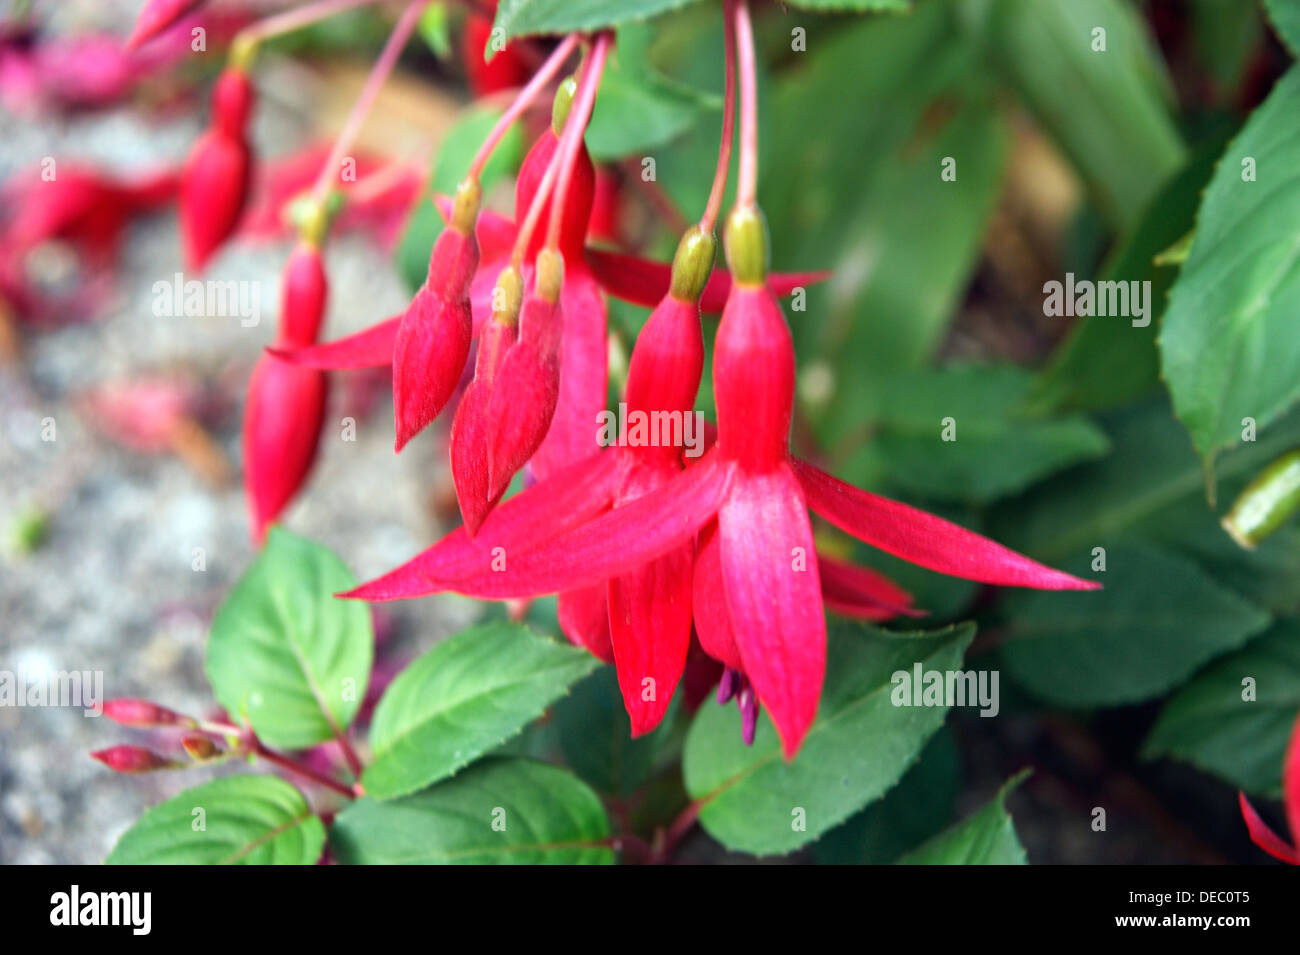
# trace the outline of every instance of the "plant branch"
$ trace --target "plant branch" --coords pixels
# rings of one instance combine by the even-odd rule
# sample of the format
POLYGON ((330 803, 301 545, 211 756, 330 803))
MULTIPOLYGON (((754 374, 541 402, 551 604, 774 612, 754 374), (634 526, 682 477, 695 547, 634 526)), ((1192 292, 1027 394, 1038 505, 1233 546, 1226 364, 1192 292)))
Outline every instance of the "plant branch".
POLYGON ((736 47, 734 14, 735 0, 724 0, 725 59, 725 77, 724 108, 719 155, 713 183, 704 214, 699 223, 702 233, 713 233, 723 200, 730 168, 734 135, 735 111, 735 59, 736 47))

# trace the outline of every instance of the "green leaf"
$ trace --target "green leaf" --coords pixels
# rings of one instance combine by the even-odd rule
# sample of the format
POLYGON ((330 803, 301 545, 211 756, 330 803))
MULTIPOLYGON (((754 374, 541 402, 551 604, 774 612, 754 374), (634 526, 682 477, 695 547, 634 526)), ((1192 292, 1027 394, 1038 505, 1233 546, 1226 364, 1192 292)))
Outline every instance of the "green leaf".
MULTIPOLYGON (((500 118, 501 110, 475 108, 468 111, 446 134, 434 160, 428 188, 417 202, 395 254, 395 262, 399 273, 410 289, 418 289, 426 280, 432 248, 444 227, 443 219, 430 199, 436 193, 451 195, 468 170, 480 146, 500 118)), ((517 124, 509 130, 498 145, 483 171, 481 182, 485 192, 519 165, 522 154, 522 134, 517 124)))
POLYGON ((683 722, 680 694, 673 700, 660 725, 649 734, 633 739, 614 667, 603 667, 573 688, 572 694, 553 709, 555 730, 566 762, 578 775, 600 792, 622 797, 630 796, 674 751, 682 736, 679 730, 683 722))
POLYGON ((1280 622, 1242 649, 1203 670, 1168 701, 1144 744, 1143 755, 1149 758, 1165 756, 1188 762, 1229 782, 1233 786, 1266 796, 1280 795, 1281 768, 1287 743, 1300 706, 1300 622, 1289 620, 1280 622), (1253 698, 1248 699, 1244 681, 1252 680, 1253 698))
POLYGON ((646 25, 634 23, 619 28, 617 46, 602 79, 585 139, 590 153, 595 161, 608 161, 646 152, 671 141, 692 128, 707 113, 719 113, 721 100, 674 82, 652 68, 647 57, 651 29, 646 25))
POLYGON ((787 0, 788 6, 820 13, 849 12, 878 12, 907 13, 911 7, 910 0, 787 0))
POLYGON ((879 381, 882 405, 867 416, 874 419, 871 440, 863 444, 849 471, 868 486, 882 482, 911 494, 979 503, 1014 493, 1065 467, 1105 454, 1110 441, 1098 427, 1081 416, 1058 418, 1031 416, 1023 410, 1031 378, 1030 373, 1014 366, 986 366, 969 364, 893 375, 879 381), (943 437, 950 418, 953 441, 943 437))
POLYGON ((344 564, 326 548, 274 526, 263 551, 229 594, 213 620, 205 668, 218 700, 232 718, 250 724, 264 743, 296 750, 329 740, 351 723, 365 695, 372 661, 373 639, 370 611, 364 603, 336 599, 333 594, 353 588, 358 582, 344 564))
POLYGON ((188 790, 146 812, 117 842, 106 863, 127 865, 158 864, 166 865, 195 864, 310 865, 317 861, 325 843, 325 829, 320 819, 314 815, 303 796, 291 784, 270 775, 241 775, 222 778, 188 790))
POLYGON ((1078 319, 1034 383, 1034 407, 1064 410, 1093 410, 1121 405, 1150 391, 1157 384, 1159 360, 1155 342, 1170 288, 1178 274, 1177 268, 1157 267, 1154 257, 1189 234, 1194 225, 1196 205, 1223 148, 1223 140, 1216 136, 1161 190, 1140 221, 1101 270, 1099 281, 1151 282, 1149 325, 1136 327, 1129 316, 1094 316, 1078 319))
POLYGON ((956 670, 975 632, 970 623, 931 633, 902 635, 853 624, 831 627, 825 682, 818 716, 793 763, 784 762, 771 721, 761 720, 752 747, 743 745, 736 707, 702 706, 687 736, 682 766, 688 794, 703 804, 698 818, 708 832, 728 848, 760 855, 787 853, 816 838, 885 793, 916 758, 926 740, 943 724, 947 706, 897 706, 891 701, 892 676, 919 663, 927 670, 956 670))
POLYGON ((952 731, 944 727, 930 739, 918 760, 883 798, 822 836, 812 848, 815 860, 821 864, 886 864, 940 831, 951 817, 960 782, 960 758, 952 731))
POLYGON ((1241 441, 1244 418, 1251 418, 1261 430, 1300 399, 1300 336, 1294 335, 1294 317, 1300 305, 1300 137, 1294 118, 1300 110, 1300 67, 1293 67, 1254 113, 1224 155, 1202 201, 1190 254, 1171 290, 1168 310, 1159 336, 1162 370, 1177 412, 1208 465, 1220 450, 1241 441), (1258 181, 1242 181, 1247 160, 1255 164, 1258 181))
POLYGON ((418 27, 420 35, 433 53, 439 59, 446 59, 451 53, 451 44, 446 3, 436 2, 429 5, 421 16, 418 27))
POLYGON ((686 5, 694 0, 499 0, 494 26, 507 39, 525 34, 547 33, 590 32, 629 21, 649 18, 686 5))
POLYGON ((600 662, 583 650, 546 639, 515 623, 495 622, 467 630, 435 646, 401 672, 386 691, 376 709, 369 736, 375 759, 362 776, 366 792, 375 799, 389 799, 412 792, 450 775, 513 736, 565 693, 570 685, 596 668, 600 662))
POLYGON ((1264 6, 1274 30, 1293 56, 1300 57, 1300 0, 1264 0, 1264 6))
POLYGON ((1066 706, 1109 706, 1139 701, 1169 690, 1214 656, 1236 649, 1269 623, 1269 615, 1219 585, 1190 560, 1143 544, 1125 543, 1105 548, 1106 573, 1091 573, 1089 556, 1063 562, 1062 568, 1083 577, 1103 580, 1105 590, 1089 592, 1014 591, 1005 598, 1001 606, 1006 619, 1002 656, 1009 674, 1041 698, 1066 706))
POLYGON ((599 799, 584 783, 557 767, 521 759, 488 758, 456 776, 422 792, 394 801, 359 800, 342 811, 331 828, 330 845, 340 861, 346 864, 607 864, 613 861, 608 820, 599 799))
POLYGON ((1161 60, 1136 10, 1123 0, 1071 0, 1065 3, 1036 0, 997 0, 992 55, 995 66, 1006 71, 1021 95, 1079 167, 1110 217, 1124 228, 1132 227, 1156 192, 1184 162, 1184 149, 1168 108, 1171 86, 1162 71, 1161 60), (1093 50, 1099 38, 1098 30, 1105 30, 1105 52, 1093 50))
POLYGON ((1027 770, 1007 782, 991 802, 962 822, 899 859, 897 863, 906 865, 1027 865, 1025 852, 1018 839, 1013 822, 1005 807, 1006 797, 1029 775, 1027 770))

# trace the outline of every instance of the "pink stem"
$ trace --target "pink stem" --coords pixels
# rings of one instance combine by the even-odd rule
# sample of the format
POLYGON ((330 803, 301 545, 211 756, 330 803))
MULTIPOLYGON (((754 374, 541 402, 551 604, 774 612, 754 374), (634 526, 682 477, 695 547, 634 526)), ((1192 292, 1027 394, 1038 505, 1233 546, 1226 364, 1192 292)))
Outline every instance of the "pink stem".
POLYGON ((525 87, 521 91, 500 119, 480 148, 469 170, 469 178, 478 179, 496 147, 509 129, 519 117, 531 104, 541 89, 548 84, 579 42, 579 34, 570 34, 556 48, 525 87))
POLYGON ((733 19, 735 0, 724 0, 725 60, 725 97, 720 150, 713 183, 705 211, 700 221, 701 232, 712 233, 721 209, 730 167, 734 134, 735 112, 735 24, 733 19))
POLYGON ((284 12, 270 16, 251 25, 238 33, 240 38, 251 41, 259 41, 294 31, 354 8, 378 2, 378 0, 316 0, 316 2, 306 4, 284 12))
POLYGON ((557 154, 560 156, 560 171, 552 202, 546 242, 547 248, 557 249, 563 216, 563 211, 582 139, 591 114, 613 34, 607 31, 598 36, 577 91, 557 154))
MULTIPOLYGON (((378 59, 375 63, 317 179, 312 195, 317 202, 323 201, 329 194, 336 171, 347 151, 351 149, 377 96, 400 56, 402 51, 418 23, 428 0, 418 0, 407 7, 389 37, 378 59)), ((335 3, 341 0, 328 0, 335 3)))
POLYGON ((736 6, 735 21, 740 80, 740 130, 741 148, 738 173, 737 194, 737 206, 744 208, 755 206, 756 200, 758 149, 757 97, 754 42, 748 0, 739 0, 736 6))

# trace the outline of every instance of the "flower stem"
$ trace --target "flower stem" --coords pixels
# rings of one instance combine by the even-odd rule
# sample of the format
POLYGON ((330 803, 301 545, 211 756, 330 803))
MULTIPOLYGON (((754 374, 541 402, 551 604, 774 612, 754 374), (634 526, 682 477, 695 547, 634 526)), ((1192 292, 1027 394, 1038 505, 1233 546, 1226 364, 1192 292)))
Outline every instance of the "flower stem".
POLYGON ((259 20, 241 31, 236 37, 236 43, 255 44, 270 38, 299 30, 320 21, 358 7, 375 3, 379 0, 317 0, 259 20))
POLYGON ((531 104, 541 89, 550 82, 577 45, 579 37, 577 33, 568 35, 555 49, 513 101, 481 146, 470 167, 468 177, 477 181, 493 152, 510 127, 531 104))
POLYGON ((311 780, 348 798, 355 798, 356 793, 353 789, 330 777, 269 749, 254 735, 250 734, 247 740, 254 754, 290 772, 311 780))
POLYGON ((558 249, 564 207, 578 153, 593 107, 613 35, 606 31, 597 36, 577 90, 557 153, 559 160, 559 176, 552 199, 547 233, 546 248, 558 249))
POLYGON ((748 0, 737 0, 734 17, 739 68, 740 98, 740 153, 737 189, 737 206, 743 208, 753 207, 756 203, 758 147, 757 96, 754 40, 748 0))
POLYGON ((704 214, 700 221, 700 230, 705 233, 711 233, 714 229, 722 204, 731 162, 735 117, 735 67, 736 49, 734 12, 735 0, 724 0, 725 62, 725 77, 724 108, 719 156, 714 179, 704 214))
MULTIPOLYGON (((312 194, 314 201, 324 202, 331 190, 334 177, 345 154, 352 148, 368 114, 407 42, 414 31, 429 0, 417 0, 408 5, 395 26, 371 71, 315 183, 312 194)), ((326 2, 340 2, 340 0, 326 0, 326 2)))
POLYGON ((693 801, 685 807, 656 841, 657 849, 653 857, 655 864, 663 864, 669 862, 678 844, 685 835, 696 823, 699 813, 704 806, 704 801, 693 801))

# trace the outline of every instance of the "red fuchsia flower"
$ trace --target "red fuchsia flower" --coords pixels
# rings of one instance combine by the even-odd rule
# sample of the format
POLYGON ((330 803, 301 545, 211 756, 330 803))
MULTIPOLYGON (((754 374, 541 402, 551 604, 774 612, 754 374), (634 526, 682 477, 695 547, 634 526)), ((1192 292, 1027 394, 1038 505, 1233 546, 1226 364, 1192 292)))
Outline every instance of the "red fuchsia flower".
POLYGON ((93 752, 89 754, 115 772, 126 774, 133 774, 175 768, 181 765, 143 747, 132 745, 119 745, 93 752))
POLYGON ((207 0, 146 0, 137 18, 134 28, 125 45, 128 50, 132 50, 163 32, 183 18, 196 10, 204 4, 207 0))
POLYGON ((521 86, 529 79, 530 71, 528 65, 520 55, 516 44, 506 44, 504 49, 497 51, 490 60, 485 60, 485 54, 492 37, 493 21, 488 16, 472 11, 466 19, 462 42, 462 59, 465 64, 469 86, 475 97, 483 97, 499 91, 521 86))
POLYGON ((1284 759, 1282 784, 1286 816, 1293 843, 1288 844, 1271 830, 1249 802, 1243 792, 1239 792, 1239 806, 1252 841, 1261 849, 1280 861, 1293 865, 1300 865, 1300 718, 1297 718, 1284 759))
MULTIPOLYGON (((243 439, 245 490, 250 512, 252 537, 259 544, 264 538, 268 525, 275 520, 304 484, 317 452, 328 392, 327 376, 318 370, 297 366, 268 353, 260 357, 252 375, 245 412, 243 439)), ((278 343, 289 346, 309 345, 316 340, 324 314, 328 289, 317 237, 303 238, 284 269, 278 343)))
POLYGON ((213 120, 211 126, 196 143, 187 160, 181 186, 180 212, 187 267, 195 270, 202 269, 217 250, 235 231, 247 199, 252 166, 251 151, 246 138, 246 129, 253 103, 253 89, 244 71, 232 65, 219 77, 213 92, 213 120))

